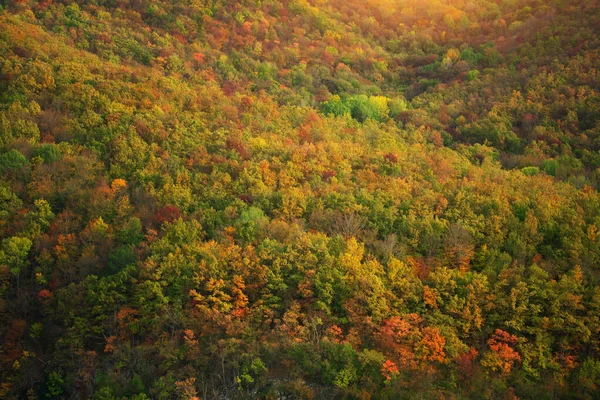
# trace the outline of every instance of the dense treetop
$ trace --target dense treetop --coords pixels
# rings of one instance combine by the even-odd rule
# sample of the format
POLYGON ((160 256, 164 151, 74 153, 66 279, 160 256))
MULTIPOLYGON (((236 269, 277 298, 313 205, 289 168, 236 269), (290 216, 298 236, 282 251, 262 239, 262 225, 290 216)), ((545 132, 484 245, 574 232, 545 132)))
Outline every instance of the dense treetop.
POLYGON ((201 0, 29 1, 0 1, 0 398, 187 399, 256 398, 591 399, 600 397, 600 37, 600 3, 596 0, 431 0, 247 0, 239 1, 201 0))

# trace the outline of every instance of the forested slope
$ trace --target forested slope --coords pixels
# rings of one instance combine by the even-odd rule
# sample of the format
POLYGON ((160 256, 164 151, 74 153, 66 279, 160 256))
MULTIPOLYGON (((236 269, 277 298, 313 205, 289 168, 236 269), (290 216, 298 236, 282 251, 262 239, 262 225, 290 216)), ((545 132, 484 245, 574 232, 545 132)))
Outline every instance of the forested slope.
POLYGON ((249 398, 595 399, 600 395, 600 144, 599 46, 600 6, 599 1, 315 0, 178 1, 132 0, 79 2, 73 1, 1 1, 0 32, 0 398, 186 399, 249 398))

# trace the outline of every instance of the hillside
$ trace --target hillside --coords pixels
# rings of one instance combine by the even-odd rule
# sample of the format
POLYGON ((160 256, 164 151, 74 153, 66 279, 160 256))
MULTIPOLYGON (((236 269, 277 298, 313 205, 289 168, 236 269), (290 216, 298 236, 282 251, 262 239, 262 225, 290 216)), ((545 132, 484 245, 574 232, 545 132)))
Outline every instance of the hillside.
POLYGON ((598 0, 343 0, 181 0, 31 1, 0 1, 0 398, 81 399, 592 399, 600 397, 600 4, 598 0))

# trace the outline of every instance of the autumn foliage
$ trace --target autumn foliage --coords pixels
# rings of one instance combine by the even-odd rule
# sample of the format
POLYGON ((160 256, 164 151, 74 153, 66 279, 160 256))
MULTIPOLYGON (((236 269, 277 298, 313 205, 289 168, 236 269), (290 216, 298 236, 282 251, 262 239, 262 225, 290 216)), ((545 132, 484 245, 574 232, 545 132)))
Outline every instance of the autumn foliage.
POLYGON ((52 1, 1 1, 0 6, 0 398, 13 399, 397 399, 600 399, 600 82, 600 5, 597 0, 501 1, 432 0, 52 1))

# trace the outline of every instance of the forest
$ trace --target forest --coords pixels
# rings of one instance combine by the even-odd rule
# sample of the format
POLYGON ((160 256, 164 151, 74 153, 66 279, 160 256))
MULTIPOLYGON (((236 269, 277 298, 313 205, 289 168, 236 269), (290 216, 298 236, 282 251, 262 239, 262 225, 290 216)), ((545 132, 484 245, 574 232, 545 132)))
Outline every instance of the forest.
POLYGON ((187 400, 266 399, 407 399, 594 400, 600 395, 600 0, 0 0, 0 399, 187 400))

